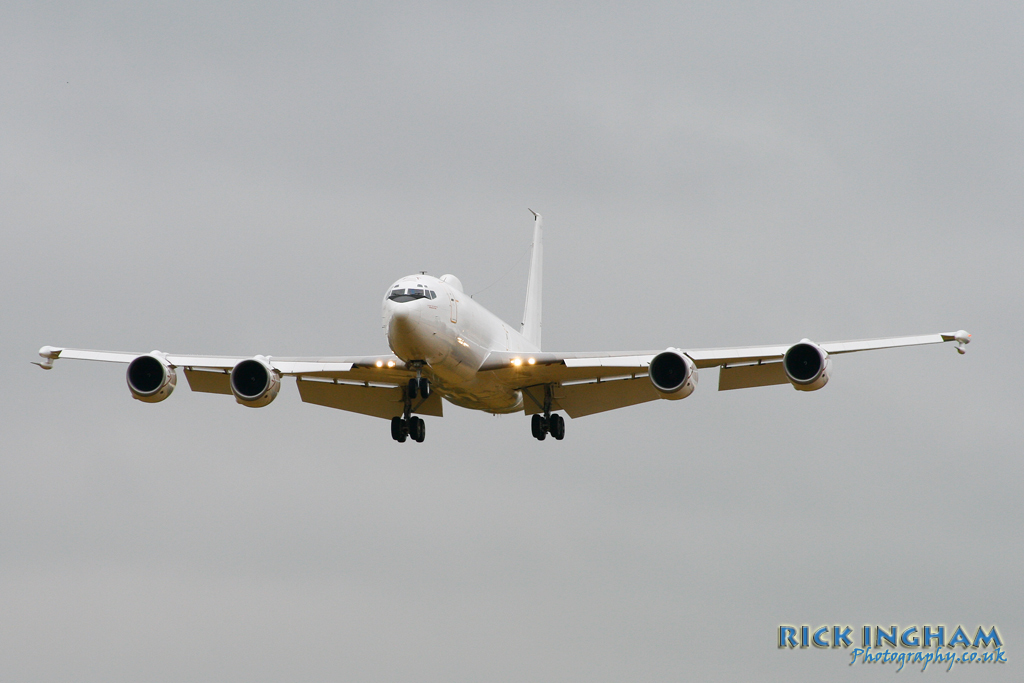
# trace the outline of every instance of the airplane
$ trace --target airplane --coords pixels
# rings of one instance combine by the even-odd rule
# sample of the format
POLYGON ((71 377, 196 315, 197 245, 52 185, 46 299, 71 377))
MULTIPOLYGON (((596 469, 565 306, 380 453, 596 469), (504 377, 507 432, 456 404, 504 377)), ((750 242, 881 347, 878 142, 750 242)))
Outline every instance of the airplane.
POLYGON ((805 338, 790 344, 729 348, 695 349, 668 348, 656 351, 563 353, 541 351, 542 216, 533 211, 533 242, 523 320, 517 330, 465 294, 461 281, 450 273, 437 278, 421 273, 402 277, 386 290, 382 304, 382 322, 392 354, 335 357, 213 356, 103 351, 42 346, 38 366, 48 370, 60 358, 127 363, 126 382, 133 398, 151 404, 168 399, 177 384, 177 369, 182 368, 192 391, 231 395, 244 407, 265 407, 279 395, 283 376, 295 376, 301 401, 391 420, 391 437, 398 442, 425 440, 423 415, 442 417, 442 398, 456 406, 499 414, 521 412, 530 417, 532 434, 537 440, 565 438, 565 422, 559 411, 576 418, 659 399, 678 400, 690 396, 697 387, 699 369, 719 367, 719 390, 788 384, 802 392, 822 389, 830 378, 832 356, 859 351, 952 342, 961 355, 972 338, 966 331, 902 337, 818 343, 805 338))

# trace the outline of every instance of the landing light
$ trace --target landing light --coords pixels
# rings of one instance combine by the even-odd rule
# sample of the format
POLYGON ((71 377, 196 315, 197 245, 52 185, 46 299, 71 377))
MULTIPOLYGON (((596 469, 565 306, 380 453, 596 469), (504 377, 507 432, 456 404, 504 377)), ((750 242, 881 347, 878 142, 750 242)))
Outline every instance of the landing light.
POLYGON ((375 364, 376 366, 376 367, 380 368, 383 367, 383 361, 381 360, 377 360, 375 364))
POLYGON ((536 361, 534 357, 533 359, 532 357, 528 359, 528 364, 533 365, 537 362, 536 361))
POLYGON ((390 359, 387 363, 387 365, 390 369, 391 368, 395 367, 395 361, 391 360, 390 359))
POLYGON ((518 358, 512 358, 511 362, 513 366, 520 366, 522 363, 522 359, 518 358))

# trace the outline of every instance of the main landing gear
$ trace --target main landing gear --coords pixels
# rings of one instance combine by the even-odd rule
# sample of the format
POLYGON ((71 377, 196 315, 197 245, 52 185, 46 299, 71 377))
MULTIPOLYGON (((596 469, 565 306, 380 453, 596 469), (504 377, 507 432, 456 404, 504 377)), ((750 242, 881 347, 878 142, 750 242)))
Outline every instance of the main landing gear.
POLYGON ((531 421, 531 425, 532 435, 539 440, 544 440, 549 433, 557 440, 562 440, 565 435, 565 422, 561 415, 551 412, 552 402, 552 389, 550 385, 545 386, 545 395, 543 407, 543 415, 539 414, 533 414, 531 421))
POLYGON ((412 403, 419 396, 422 402, 429 398, 431 393, 431 388, 429 380, 421 376, 419 368, 417 368, 417 377, 410 379, 405 391, 403 416, 393 417, 391 423, 391 434, 393 439, 402 443, 410 436, 414 441, 422 443, 425 438, 425 424, 422 418, 412 415, 413 407, 412 403))
POLYGON ((410 418, 396 417, 392 418, 391 427, 391 434, 393 439, 401 443, 405 442, 408 437, 412 437, 415 442, 423 442, 425 438, 425 424, 422 418, 415 416, 408 417, 410 418))
POLYGON ((539 440, 544 440, 549 432, 556 440, 562 440, 565 435, 565 425, 564 420, 561 415, 555 413, 545 417, 539 414, 533 414, 531 422, 532 435, 539 440))

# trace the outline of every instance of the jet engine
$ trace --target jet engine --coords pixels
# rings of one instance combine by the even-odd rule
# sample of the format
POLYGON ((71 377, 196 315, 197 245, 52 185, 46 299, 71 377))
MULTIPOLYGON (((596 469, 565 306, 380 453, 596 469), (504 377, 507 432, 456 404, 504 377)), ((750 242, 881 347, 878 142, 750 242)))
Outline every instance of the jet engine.
POLYGON ((698 379, 696 368, 692 360, 683 354, 679 350, 670 348, 656 355, 651 361, 649 367, 649 378, 663 399, 676 400, 687 397, 695 390, 698 379))
POLYGON ((235 365, 230 374, 230 388, 238 403, 248 407, 264 407, 274 400, 280 391, 281 382, 279 373, 271 367, 265 357, 258 356, 253 358, 240 361, 235 365))
POLYGON ((149 403, 161 402, 171 395, 176 385, 177 378, 175 369, 157 351, 153 353, 137 357, 129 363, 126 374, 127 383, 133 397, 138 400, 149 403))
POLYGON ((820 389, 828 382, 831 366, 831 360, 826 351, 816 344, 807 339, 803 339, 798 343, 790 347, 784 355, 783 362, 784 370, 789 380, 795 389, 803 391, 814 391, 820 389))

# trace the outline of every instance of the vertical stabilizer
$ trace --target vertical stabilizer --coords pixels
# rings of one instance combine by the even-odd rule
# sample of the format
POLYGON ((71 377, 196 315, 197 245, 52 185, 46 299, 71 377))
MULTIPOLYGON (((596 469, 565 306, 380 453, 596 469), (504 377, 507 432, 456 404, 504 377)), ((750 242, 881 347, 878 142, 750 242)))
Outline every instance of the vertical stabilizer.
POLYGON ((524 311, 521 331, 524 337, 539 349, 541 345, 542 276, 543 249, 542 242, 542 216, 530 210, 534 217, 534 231, 531 260, 527 286, 526 302, 524 311))

